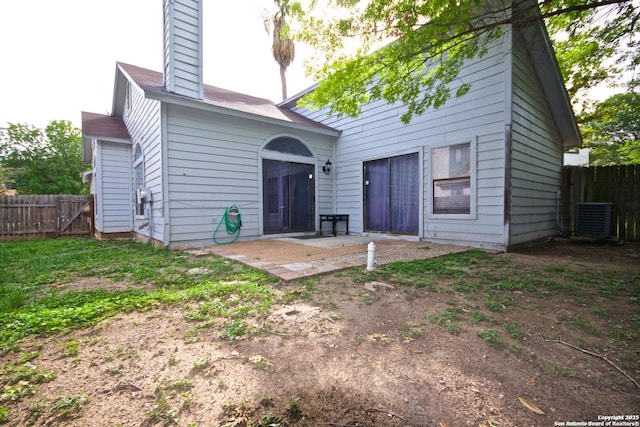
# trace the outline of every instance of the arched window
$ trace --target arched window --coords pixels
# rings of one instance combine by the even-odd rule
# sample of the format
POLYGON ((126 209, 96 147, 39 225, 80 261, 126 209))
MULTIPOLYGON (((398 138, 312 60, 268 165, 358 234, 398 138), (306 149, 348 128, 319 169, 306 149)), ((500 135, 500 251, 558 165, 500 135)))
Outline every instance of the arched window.
POLYGON ((282 136, 274 139, 265 145, 264 150, 272 151, 280 153, 287 154, 302 156, 307 157, 313 157, 313 155, 309 149, 299 140, 295 138, 286 136, 282 136))

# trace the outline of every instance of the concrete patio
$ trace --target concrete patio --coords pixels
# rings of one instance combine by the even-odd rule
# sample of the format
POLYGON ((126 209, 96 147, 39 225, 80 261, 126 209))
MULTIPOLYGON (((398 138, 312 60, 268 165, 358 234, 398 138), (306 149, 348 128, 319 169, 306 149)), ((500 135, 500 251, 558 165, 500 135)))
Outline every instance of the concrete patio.
POLYGON ((413 241, 376 236, 344 236, 292 238, 278 238, 226 244, 191 250, 189 252, 197 255, 211 253, 240 262, 265 271, 287 281, 341 270, 359 266, 366 268, 369 242, 374 242, 376 248, 374 262, 374 267, 392 262, 431 258, 451 253, 465 251, 468 247, 413 241))

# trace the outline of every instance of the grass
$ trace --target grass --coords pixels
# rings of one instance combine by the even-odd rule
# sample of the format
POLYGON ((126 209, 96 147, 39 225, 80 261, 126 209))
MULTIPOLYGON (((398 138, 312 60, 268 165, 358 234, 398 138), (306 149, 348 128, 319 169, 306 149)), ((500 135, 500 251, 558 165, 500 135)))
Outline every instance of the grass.
POLYGON ((188 408, 191 403, 191 398, 190 391, 193 385, 191 381, 187 379, 180 379, 167 384, 159 384, 154 391, 155 403, 149 410, 147 415, 150 422, 155 422, 162 421, 165 426, 179 421, 176 417, 181 408, 188 408))
POLYGON ((269 414, 262 417, 257 424, 254 424, 250 427, 284 427, 285 425, 279 417, 276 417, 270 414, 269 414))
POLYGON ((570 324, 576 328, 580 329, 590 334, 595 335, 600 335, 598 329, 590 324, 588 320, 584 316, 577 314, 569 318, 570 324))
POLYGON ((555 363, 550 363, 549 368, 551 371, 558 375, 565 377, 570 377, 577 376, 575 372, 568 369, 564 368, 559 365, 555 363))
MULTIPOLYGON (((524 270, 511 266, 507 261, 479 250, 472 249, 467 251, 430 259, 393 263, 382 266, 372 273, 362 274, 360 269, 354 269, 350 276, 357 283, 375 280, 386 281, 390 283, 441 292, 455 292, 469 295, 477 292, 489 311, 500 312, 517 309, 518 302, 514 294, 519 292, 543 298, 555 295, 563 295, 571 297, 577 302, 583 304, 595 298, 602 298, 610 300, 622 297, 627 298, 635 304, 640 304, 640 279, 626 275, 618 271, 602 271, 576 270, 562 265, 552 265, 524 270)), ((596 310, 598 315, 603 315, 603 310, 596 310)))
POLYGON ((297 396, 292 396, 287 403, 286 410, 288 414, 291 419, 296 420, 300 419, 304 416, 304 412, 302 410, 300 406, 300 398, 297 396))
POLYGON ((25 398, 33 396, 36 392, 36 387, 40 384, 46 383, 55 379, 57 375, 50 370, 43 370, 28 362, 19 365, 10 363, 4 365, 0 367, 0 390, 2 390, 2 394, 0 394, 0 403, 21 401, 25 398))
POLYGON ((484 339, 487 344, 492 347, 501 347, 504 343, 500 340, 498 331, 495 329, 488 329, 486 330, 482 330, 477 333, 478 336, 484 339))
POLYGON ((515 321, 505 320, 503 324, 504 327, 511 337, 514 339, 520 340, 524 338, 525 334, 521 331, 520 327, 519 322, 515 321))
POLYGON ((201 359, 199 358, 195 360, 191 369, 191 372, 200 372, 205 370, 211 366, 211 359, 209 358, 201 359))
MULTIPOLYGON (((89 239, 59 239, 0 243, 0 352, 19 351, 24 338, 66 333, 92 325, 119 314, 135 311, 143 312, 166 306, 180 306, 185 316, 194 325, 185 332, 185 342, 199 342, 212 329, 231 344, 249 337, 264 335, 264 320, 274 305, 321 298, 330 306, 333 322, 342 319, 336 301, 321 292, 321 278, 313 277, 294 282, 281 290, 275 288, 276 279, 263 272, 213 255, 198 257, 130 241, 96 241, 89 239), (76 282, 97 283, 93 290, 73 290, 76 282), (202 274, 185 274, 194 267, 201 267, 202 274)), ((514 353, 516 357, 525 357, 539 328, 524 322, 530 304, 543 310, 545 301, 557 298, 574 302, 577 308, 562 321, 572 330, 610 349, 620 349, 619 359, 623 365, 636 366, 640 352, 627 347, 638 338, 640 294, 640 278, 623 272, 578 270, 558 265, 518 269, 503 258, 476 249, 436 258, 383 265, 368 274, 359 267, 335 274, 359 284, 374 280, 384 281, 416 298, 436 292, 445 296, 448 305, 414 322, 408 321, 398 325, 396 332, 403 343, 424 339, 432 333, 428 328, 441 328, 459 340, 477 337, 498 351, 514 353), (636 308, 614 322, 611 318, 616 315, 612 302, 621 300, 636 308), (606 319, 610 326, 602 326, 606 319)), ((14 359, 20 362, 0 366, 0 422, 11 422, 12 404, 34 396, 37 386, 56 377, 54 372, 40 370, 31 362, 39 356, 38 348, 30 348, 14 359)), ((189 379, 160 384, 147 414, 147 421, 169 424, 176 420, 178 413, 191 405, 191 384, 189 379)), ((32 419, 44 414, 55 417, 74 416, 89 402, 79 394, 59 397, 55 402, 31 403, 32 419)), ((291 420, 304 419, 303 403, 295 395, 281 409, 271 408, 252 425, 277 426, 291 420)), ((61 335, 58 356, 78 360, 88 342, 61 335)), ((385 334, 364 335, 354 330, 355 345, 369 343, 390 344, 395 337, 385 334)), ((205 357, 192 362, 190 375, 203 376, 210 374, 211 360, 205 357)), ((380 297, 368 291, 353 296, 362 299, 365 308, 378 303, 380 297)), ((115 362, 104 367, 107 375, 122 375, 122 364, 115 362)), ((180 363, 179 355, 175 352, 163 355, 169 367, 180 363)), ((553 363, 548 369, 562 376, 569 376, 573 373, 553 363)), ((269 360, 256 362, 257 368, 269 371, 269 360)), ((233 411, 244 412, 241 404, 233 411)))
POLYGON ((424 335, 424 328, 419 324, 410 322, 404 327, 399 327, 401 339, 405 342, 409 342, 424 335))
MULTIPOLYGON (((0 261, 4 267, 0 279, 0 323, 4 326, 0 331, 0 352, 15 349, 23 337, 65 332, 95 324, 118 313, 148 310, 158 306, 178 304, 185 306, 187 319, 203 323, 215 323, 220 329, 220 335, 231 341, 239 340, 258 332, 248 326, 247 318, 265 316, 275 302, 308 299, 317 292, 318 278, 305 279, 283 295, 278 295, 270 285, 275 279, 262 272, 215 256, 195 257, 183 252, 174 252, 131 241, 114 241, 102 242, 89 239, 46 239, 26 242, 8 242, 0 244, 0 261), (72 282, 85 279, 96 281, 107 286, 115 282, 130 289, 117 291, 101 289, 74 292, 72 282), (198 275, 184 274, 188 270, 199 266, 205 273, 198 275)), ((435 258, 387 264, 370 273, 363 273, 361 268, 344 272, 356 283, 377 280, 426 291, 463 294, 466 299, 481 302, 469 316, 457 307, 448 308, 430 318, 431 323, 446 327, 450 333, 457 334, 468 319, 473 325, 493 319, 493 314, 522 310, 515 293, 522 292, 542 298, 557 295, 570 296, 580 303, 595 298, 611 299, 625 297, 640 303, 640 282, 630 283, 628 277, 612 271, 575 271, 563 265, 550 265, 531 271, 518 271, 500 258, 479 250, 471 250, 435 258)), ((597 336, 598 332, 586 316, 605 316, 606 310, 592 306, 589 313, 577 314, 569 320, 573 327, 597 336)), ((62 344, 62 354, 71 358, 79 352, 78 344, 70 341, 62 344)), ((517 325, 503 325, 513 339, 518 339, 517 325)), ((185 340, 199 340, 199 328, 194 328, 185 340)), ((365 305, 375 304, 375 299, 366 292, 365 305)))
MULTIPOLYGON (((161 306, 180 305, 185 308, 187 318, 210 326, 217 324, 221 335, 232 341, 246 338, 252 331, 245 320, 266 315, 272 305, 283 298, 270 284, 276 282, 274 278, 261 271, 215 256, 193 257, 184 252, 174 252, 131 241, 97 241, 89 239, 46 239, 33 241, 0 243, 0 264, 3 270, 0 278, 0 354, 19 350, 24 338, 64 333, 93 325, 121 313, 150 310, 161 306), (74 290, 74 282, 96 283, 93 290, 74 290), (194 267, 202 267, 203 274, 185 274, 194 267), (108 290, 114 284, 121 290, 108 290)), ((20 364, 6 364, 0 368, 0 423, 11 422, 11 405, 26 398, 36 398, 37 385, 55 378, 54 372, 40 370, 29 362, 39 356, 38 351, 26 351, 19 357, 20 364)), ((188 407, 191 401, 189 381, 183 380, 160 386, 155 392, 155 404, 148 410, 147 419, 165 424, 174 422, 179 411, 188 407)), ((78 416, 89 400, 84 395, 64 395, 47 404, 32 403, 29 413, 32 420, 44 415, 58 419, 78 416)), ((80 362, 81 341, 68 338, 59 342, 59 357, 70 358, 74 365, 80 362)), ((107 374, 117 376, 121 374, 122 366, 115 364, 106 367, 107 374)), ((205 370, 209 363, 208 359, 194 362, 193 371, 205 370)), ((196 327, 185 339, 199 338, 200 327, 196 327)), ((178 362, 174 355, 169 357, 169 364, 178 362)), ((310 292, 314 289, 309 285, 305 288, 310 292)))
MULTIPOLYGON (((3 273, 0 277, 0 324, 4 325, 0 332, 0 351, 4 352, 18 348, 19 341, 28 336, 43 335, 69 331, 95 324, 118 313, 148 310, 161 305, 184 304, 191 302, 204 302, 189 314, 193 320, 205 320, 220 316, 232 319, 228 333, 230 340, 242 337, 238 325, 243 317, 264 315, 278 297, 269 285, 275 279, 263 272, 215 256, 193 257, 183 252, 175 252, 131 241, 97 241, 90 239, 45 239, 24 242, 6 242, 0 244, 0 263, 3 267, 3 273), (73 291, 71 282, 91 278, 107 288, 112 282, 131 289, 121 291, 99 290, 73 291), (193 267, 203 267, 207 273, 200 275, 184 274, 193 267)), ((71 342, 63 349, 67 356, 77 351, 71 342)))
POLYGON ((448 308, 446 308, 439 313, 432 314, 427 316, 427 319, 432 323, 441 326, 445 327, 448 332, 453 335, 459 334, 463 327, 463 323, 459 321, 463 314, 462 308, 455 306, 448 308))
POLYGON ((85 405, 89 402, 89 398, 82 395, 72 395, 70 396, 62 396, 55 400, 51 406, 50 411, 55 414, 59 418, 68 418, 77 416, 85 405))
MULTIPOLYGON (((429 323, 445 328, 451 335, 458 335, 467 329, 467 325, 490 346, 508 349, 518 354, 523 350, 519 342, 526 338, 519 321, 510 320, 511 313, 525 313, 529 308, 522 305, 525 299, 530 306, 537 299, 544 305, 543 301, 548 298, 560 297, 573 300, 585 309, 565 320, 573 328, 594 337, 607 336, 609 343, 616 343, 635 338, 634 334, 627 333, 623 335, 609 327, 609 331, 599 330, 591 318, 607 318, 609 314, 605 308, 593 304, 597 299, 605 307, 608 301, 623 299, 633 304, 640 304, 640 281, 637 275, 615 271, 576 269, 564 265, 554 264, 526 269, 513 266, 504 258, 493 256, 477 249, 431 259, 387 264, 364 277, 358 272, 349 273, 355 282, 378 280, 394 285, 434 292, 455 294, 466 303, 478 304, 464 309, 458 306, 449 307, 427 316, 429 323), (480 329, 479 323, 494 323, 495 327, 480 329), (508 335, 501 339, 499 324, 508 335), (502 339, 510 339, 515 341, 504 343, 502 339)), ((626 321, 640 323, 638 315, 630 315, 626 321)))

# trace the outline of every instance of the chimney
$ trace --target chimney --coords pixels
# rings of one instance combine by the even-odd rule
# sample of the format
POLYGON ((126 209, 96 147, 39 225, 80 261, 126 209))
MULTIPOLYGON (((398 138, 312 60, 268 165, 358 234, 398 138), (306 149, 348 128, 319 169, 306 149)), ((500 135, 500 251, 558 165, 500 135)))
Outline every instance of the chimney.
POLYGON ((164 32, 164 86, 167 91, 192 98, 202 99, 204 95, 203 84, 202 50, 202 5, 200 0, 163 0, 164 32))

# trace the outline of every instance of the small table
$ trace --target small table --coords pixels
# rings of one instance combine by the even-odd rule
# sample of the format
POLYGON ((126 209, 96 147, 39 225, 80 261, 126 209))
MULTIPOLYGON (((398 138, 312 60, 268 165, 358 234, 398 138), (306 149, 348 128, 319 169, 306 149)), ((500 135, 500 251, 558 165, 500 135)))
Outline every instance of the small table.
POLYGON ((346 235, 350 234, 349 233, 349 214, 320 214, 320 233, 322 236, 322 226, 324 222, 331 222, 332 226, 333 236, 337 236, 336 227, 337 222, 342 221, 346 223, 346 235))

